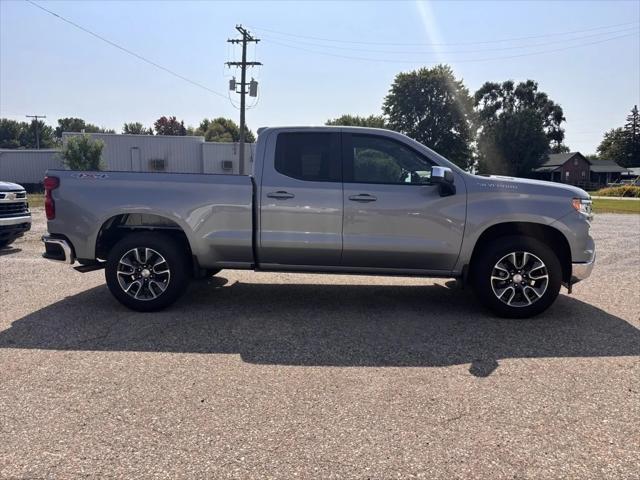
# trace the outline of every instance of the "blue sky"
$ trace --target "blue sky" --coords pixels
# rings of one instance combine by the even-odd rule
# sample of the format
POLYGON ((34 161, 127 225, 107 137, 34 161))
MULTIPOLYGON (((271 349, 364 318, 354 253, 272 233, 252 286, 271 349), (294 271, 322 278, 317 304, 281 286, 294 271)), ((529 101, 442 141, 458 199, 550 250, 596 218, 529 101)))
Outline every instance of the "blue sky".
POLYGON ((622 125, 633 104, 640 104, 640 1, 542 2, 403 2, 190 2, 44 1, 41 5, 155 62, 224 95, 218 96, 174 77, 120 51, 22 0, 0 0, 0 116, 23 119, 25 114, 45 114, 52 125, 58 117, 73 116, 120 131, 124 121, 140 121, 148 125, 161 115, 175 115, 190 125, 197 125, 203 117, 227 116, 237 120, 238 113, 226 95, 231 72, 222 63, 239 58, 239 51, 231 51, 225 39, 235 36, 234 26, 241 22, 262 40, 249 54, 265 64, 255 72, 261 92, 258 104, 247 113, 247 124, 253 129, 266 125, 319 124, 342 113, 377 114, 396 73, 447 62, 473 93, 485 81, 535 79, 549 96, 563 107, 566 118, 566 143, 573 149, 593 153, 605 130, 622 125))

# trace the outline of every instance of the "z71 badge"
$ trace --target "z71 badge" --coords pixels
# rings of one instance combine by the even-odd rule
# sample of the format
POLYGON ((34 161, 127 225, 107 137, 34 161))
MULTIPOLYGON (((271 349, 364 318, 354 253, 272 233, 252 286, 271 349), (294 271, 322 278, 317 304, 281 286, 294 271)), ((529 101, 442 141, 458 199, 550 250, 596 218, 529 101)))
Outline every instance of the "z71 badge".
POLYGON ((81 179, 104 179, 108 178, 108 174, 104 173, 87 173, 83 172, 83 173, 74 174, 73 176, 76 178, 81 179))

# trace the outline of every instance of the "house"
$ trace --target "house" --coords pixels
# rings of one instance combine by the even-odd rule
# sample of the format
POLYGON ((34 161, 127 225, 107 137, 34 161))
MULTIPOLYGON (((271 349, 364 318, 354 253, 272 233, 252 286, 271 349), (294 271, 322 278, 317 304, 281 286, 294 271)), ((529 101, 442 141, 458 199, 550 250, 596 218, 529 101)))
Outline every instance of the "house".
POLYGON ((532 169, 537 178, 558 182, 576 185, 590 181, 590 163, 580 152, 569 152, 567 153, 549 154, 546 160, 538 168, 532 169))
POLYGON ((626 174, 628 170, 625 168, 620 166, 614 162, 609 160, 591 160, 591 182, 600 185, 606 185, 610 183, 618 183, 621 181, 623 174, 626 174))
POLYGON ((545 161, 538 167, 533 170, 534 176, 540 179, 580 186, 584 188, 597 188, 608 184, 620 181, 622 174, 628 170, 621 167, 614 162, 606 160, 590 160, 586 158, 579 152, 570 152, 566 153, 549 154, 545 161))

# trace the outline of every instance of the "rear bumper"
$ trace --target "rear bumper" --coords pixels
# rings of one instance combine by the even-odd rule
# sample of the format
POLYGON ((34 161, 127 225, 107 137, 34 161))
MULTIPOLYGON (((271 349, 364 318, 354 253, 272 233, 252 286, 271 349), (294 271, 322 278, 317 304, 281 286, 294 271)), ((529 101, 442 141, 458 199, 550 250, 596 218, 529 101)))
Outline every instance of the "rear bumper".
POLYGON ((42 256, 46 259, 64 263, 71 265, 75 262, 75 257, 73 249, 70 243, 66 239, 53 237, 49 235, 46 235, 41 238, 45 246, 45 251, 42 256))

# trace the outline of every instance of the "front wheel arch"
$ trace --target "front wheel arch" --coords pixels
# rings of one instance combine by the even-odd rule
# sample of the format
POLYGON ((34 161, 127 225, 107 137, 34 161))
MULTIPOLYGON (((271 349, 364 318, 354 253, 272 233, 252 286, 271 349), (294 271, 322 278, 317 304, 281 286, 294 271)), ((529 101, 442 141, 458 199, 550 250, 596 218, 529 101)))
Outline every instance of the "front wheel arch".
POLYGON ((548 246, 555 254, 560 262, 562 270, 562 279, 565 284, 569 284, 571 279, 572 267, 572 259, 570 246, 568 241, 564 234, 559 230, 551 226, 529 222, 507 222, 493 225, 484 230, 476 242, 472 253, 468 268, 469 275, 473 272, 474 267, 477 263, 478 257, 487 246, 501 238, 513 236, 519 236, 532 238, 548 246))

